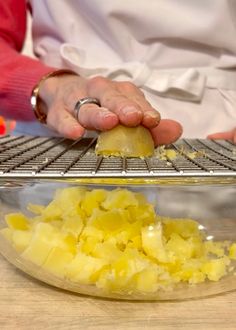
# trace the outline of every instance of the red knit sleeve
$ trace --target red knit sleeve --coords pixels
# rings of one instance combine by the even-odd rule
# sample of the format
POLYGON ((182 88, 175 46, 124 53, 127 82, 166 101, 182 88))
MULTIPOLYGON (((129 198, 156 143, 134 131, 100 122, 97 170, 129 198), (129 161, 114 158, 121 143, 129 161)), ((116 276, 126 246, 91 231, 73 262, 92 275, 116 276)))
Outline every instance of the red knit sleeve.
POLYGON ((5 0, 0 2, 0 114, 8 118, 19 120, 36 120, 31 109, 30 100, 31 90, 43 75, 53 70, 53 68, 45 66, 44 64, 39 61, 26 56, 21 55, 20 52, 23 46, 26 32, 26 18, 27 8, 25 0, 5 0))

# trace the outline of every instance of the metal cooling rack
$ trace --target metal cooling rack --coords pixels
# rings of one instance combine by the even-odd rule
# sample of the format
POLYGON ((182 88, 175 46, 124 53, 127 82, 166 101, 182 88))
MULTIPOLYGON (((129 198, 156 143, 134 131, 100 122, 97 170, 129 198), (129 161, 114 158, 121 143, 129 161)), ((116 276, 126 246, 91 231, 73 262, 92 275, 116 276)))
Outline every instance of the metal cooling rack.
POLYGON ((126 178, 155 177, 178 177, 182 176, 189 177, 209 176, 230 177, 236 177, 236 146, 227 141, 221 140, 215 141, 196 139, 183 139, 166 147, 177 151, 177 157, 173 159, 166 157, 163 159, 157 156, 142 159, 136 158, 121 158, 113 157, 105 158, 101 156, 97 156, 94 151, 96 143, 96 138, 92 139, 84 138, 76 141, 72 141, 64 138, 22 136, 5 136, 0 139, 0 178, 29 178, 33 177, 48 178, 60 178, 64 177, 75 178, 89 178, 93 177, 106 178, 124 177, 126 178), (197 156, 193 159, 190 156, 190 152, 197 152, 197 156))

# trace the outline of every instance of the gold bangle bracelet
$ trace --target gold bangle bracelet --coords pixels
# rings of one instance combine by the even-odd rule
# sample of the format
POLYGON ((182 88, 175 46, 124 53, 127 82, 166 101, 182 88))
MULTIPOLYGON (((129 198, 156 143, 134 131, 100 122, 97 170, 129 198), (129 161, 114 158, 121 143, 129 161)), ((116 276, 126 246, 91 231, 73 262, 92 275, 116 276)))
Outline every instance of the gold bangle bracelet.
POLYGON ((50 72, 42 77, 38 83, 33 89, 32 91, 30 100, 32 108, 36 118, 37 118, 40 123, 45 124, 46 124, 47 118, 47 114, 43 112, 39 105, 39 94, 40 88, 43 82, 49 78, 53 77, 58 76, 69 74, 78 75, 78 74, 71 70, 65 69, 61 69, 50 72))

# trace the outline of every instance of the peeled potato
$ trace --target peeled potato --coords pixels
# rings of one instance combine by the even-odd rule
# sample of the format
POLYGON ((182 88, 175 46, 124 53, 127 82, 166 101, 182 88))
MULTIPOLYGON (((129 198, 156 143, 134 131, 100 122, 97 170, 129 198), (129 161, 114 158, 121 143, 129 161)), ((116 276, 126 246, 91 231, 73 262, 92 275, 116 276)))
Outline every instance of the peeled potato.
POLYGON ((154 142, 152 138, 151 134, 149 130, 142 126, 132 127, 127 127, 119 125, 114 128, 108 131, 103 132, 99 135, 95 151, 97 155, 108 156, 131 157, 145 157, 152 156, 154 152, 154 142))

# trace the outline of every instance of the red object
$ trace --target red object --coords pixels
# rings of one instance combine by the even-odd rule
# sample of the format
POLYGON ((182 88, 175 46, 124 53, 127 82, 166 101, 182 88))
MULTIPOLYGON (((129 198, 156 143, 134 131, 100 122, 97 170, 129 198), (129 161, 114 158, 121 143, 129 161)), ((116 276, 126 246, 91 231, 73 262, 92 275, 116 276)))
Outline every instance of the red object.
POLYGON ((45 65, 39 61, 20 54, 24 41, 26 30, 26 22, 27 6, 25 0, 5 0, 0 2, 0 85, 0 114, 9 119, 22 120, 36 120, 31 109, 30 100, 31 92, 34 86, 42 76, 54 69, 45 65))
POLYGON ((3 118, 3 117, 0 116, 0 135, 2 135, 6 134, 6 124, 3 118))
POLYGON ((0 125, 0 135, 5 135, 6 133, 6 127, 2 125, 0 125))
POLYGON ((1 124, 0 125, 0 135, 5 135, 6 133, 6 126, 1 124))

